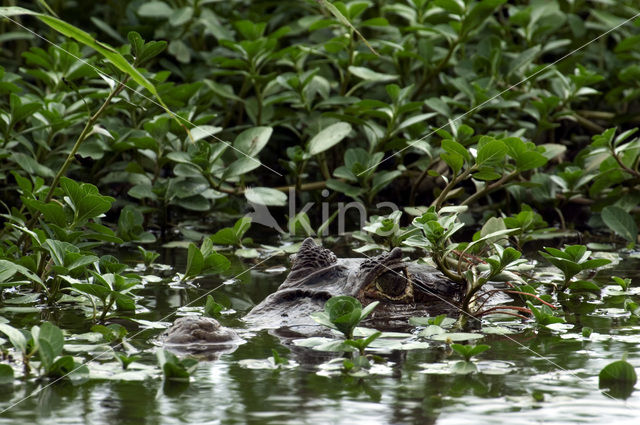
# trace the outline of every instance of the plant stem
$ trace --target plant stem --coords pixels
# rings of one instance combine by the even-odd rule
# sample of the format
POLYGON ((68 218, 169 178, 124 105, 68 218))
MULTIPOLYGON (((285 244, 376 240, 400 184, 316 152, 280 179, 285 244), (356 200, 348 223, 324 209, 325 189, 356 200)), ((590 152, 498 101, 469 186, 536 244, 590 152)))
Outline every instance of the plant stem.
MULTIPOLYGON (((47 203, 52 199, 55 189, 57 186, 61 177, 65 174, 72 161, 75 159, 75 155, 86 138, 90 135, 93 128, 98 119, 112 100, 119 92, 123 90, 128 79, 127 77, 110 93, 96 113, 95 113, 90 117, 65 161, 56 174, 51 184, 44 202, 47 203)), ((37 215, 37 214, 34 215, 34 219, 37 215)))
POLYGON ((626 172, 630 174, 637 179, 640 179, 640 172, 637 171, 626 166, 615 151, 616 150, 612 147, 610 150, 612 155, 620 167, 626 172))
POLYGON ((449 268, 445 266, 440 256, 436 255, 432 255, 432 259, 433 259, 439 271, 440 271, 449 279, 455 282, 459 283, 463 283, 464 279, 459 275, 453 273, 449 268))
MULTIPOLYGON (((81 145, 91 133, 94 126, 98 119, 110 103, 113 98, 124 89, 125 85, 129 78, 128 76, 113 90, 112 90, 98 110, 90 117, 75 143, 67 158, 54 177, 44 201, 44 203, 50 202, 53 197, 56 188, 61 178, 66 172, 71 163, 75 158, 75 156, 81 145)), ((41 215, 40 211, 35 211, 34 214, 26 225, 27 228, 32 228, 35 223, 41 215)), ((24 233, 20 239, 19 244, 23 243, 26 238, 26 233, 24 233)))
POLYGON ((503 187, 505 183, 509 182, 519 175, 519 171, 516 170, 504 176, 492 184, 487 186, 483 189, 475 193, 463 201, 460 205, 469 205, 474 202, 481 197, 489 194, 490 193, 503 187))
POLYGON ((462 181, 466 179, 471 173, 477 171, 477 166, 475 165, 466 169, 465 171, 454 178, 447 184, 438 197, 432 204, 436 207, 436 210, 439 210, 446 199, 450 191, 458 184, 462 181))

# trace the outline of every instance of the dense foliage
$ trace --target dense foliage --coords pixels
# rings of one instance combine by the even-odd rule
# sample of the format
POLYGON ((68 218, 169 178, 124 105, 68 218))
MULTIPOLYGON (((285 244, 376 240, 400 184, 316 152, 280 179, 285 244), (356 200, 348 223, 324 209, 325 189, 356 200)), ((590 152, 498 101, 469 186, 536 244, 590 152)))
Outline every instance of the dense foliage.
MULTIPOLYGON (((633 246, 638 236, 636 220, 640 199, 640 138, 636 133, 640 111, 640 19, 624 22, 636 14, 636 2, 461 0, 349 1, 134 1, 118 8, 109 2, 22 1, 19 8, 1 7, 0 94, 0 281, 6 297, 52 305, 70 301, 90 319, 102 323, 117 311, 136 313, 136 292, 145 282, 105 249, 114 244, 138 245, 164 240, 188 241, 188 263, 179 281, 227 271, 231 262, 217 251, 219 245, 233 246, 240 257, 260 256, 245 235, 251 225, 248 206, 266 205, 291 233, 310 234, 315 229, 335 231, 336 205, 357 200, 373 215, 356 237, 363 241, 362 251, 398 246, 424 249, 451 279, 468 285, 462 309, 473 317, 491 313, 472 303, 484 284, 527 263, 516 248, 555 229, 584 231, 633 246), (327 202, 335 213, 328 217, 319 207, 297 211, 284 208, 288 203, 327 202), (484 267, 449 267, 450 259, 479 254, 484 267), (464 223, 477 232, 469 243, 452 245, 464 223), (381 217, 384 200, 404 209, 381 217)), ((22 357, 28 375, 30 358, 38 354, 42 376, 85 375, 70 356, 62 356, 62 332, 45 321, 23 333, 4 323, 0 328, 22 357)), ((609 262, 590 258, 586 246, 573 245, 540 253, 564 275, 555 284, 558 293, 597 293, 598 285, 573 277, 609 262)), ((532 315, 541 326, 562 320, 552 313, 553 296, 537 294, 537 286, 521 279, 511 292, 523 296, 515 311, 532 315)), ((194 365, 161 350, 158 357, 166 377, 183 379, 194 365)), ((328 315, 323 322, 342 331, 361 353, 377 336, 355 342, 351 339, 361 311, 353 307, 358 316, 343 329, 328 315)), ((121 327, 95 327, 110 342, 124 339, 121 327)), ((457 348, 466 361, 487 347, 457 348)), ((140 247, 141 260, 148 265, 157 255, 140 247)), ((125 369, 131 360, 123 351, 115 354, 125 369)), ((223 309, 211 299, 209 310, 223 309)))

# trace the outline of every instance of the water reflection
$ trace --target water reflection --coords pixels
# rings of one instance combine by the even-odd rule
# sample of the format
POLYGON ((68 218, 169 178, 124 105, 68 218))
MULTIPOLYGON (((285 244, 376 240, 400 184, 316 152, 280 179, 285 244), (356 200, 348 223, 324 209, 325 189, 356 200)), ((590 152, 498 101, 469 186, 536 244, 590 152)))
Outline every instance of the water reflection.
MULTIPOLYGON (((509 368, 506 374, 453 375, 432 373, 423 366, 455 360, 446 349, 435 344, 427 350, 396 351, 384 356, 392 370, 392 374, 361 377, 343 375, 319 376, 317 367, 335 356, 292 345, 265 331, 249 334, 249 341, 214 362, 201 362, 189 385, 164 384, 159 376, 142 381, 92 381, 79 386, 68 383, 55 384, 0 415, 0 424, 149 424, 298 424, 302 423, 379 424, 475 424, 479 423, 510 424, 545 422, 568 424, 583 422, 635 424, 640 414, 640 391, 613 393, 627 400, 613 399, 598 389, 597 373, 603 366, 627 353, 630 364, 640 369, 640 322, 625 312, 605 314, 622 303, 618 296, 568 300, 566 320, 575 326, 557 330, 527 330, 508 336, 491 335, 480 341, 493 347, 481 356, 483 364, 507 362, 509 368), (246 359, 267 359, 273 349, 300 364, 292 369, 253 369, 241 366, 240 361, 246 359), (594 330, 589 339, 582 336, 581 331, 586 325, 594 330)), ((284 276, 263 272, 281 261, 276 259, 244 275, 240 281, 216 290, 214 296, 230 305, 238 313, 222 317, 223 325, 241 327, 240 317, 279 285, 284 276)), ((148 284, 142 293, 141 303, 149 310, 139 318, 158 320, 219 285, 230 276, 201 281, 193 287, 165 284, 148 284)), ((0 405, 6 407, 41 389, 43 384, 17 381, 14 385, 0 386, 0 405)), ((77 311, 66 310, 57 317, 58 322, 74 332, 84 331, 89 325, 77 311)), ((132 342, 142 348, 150 346, 148 339, 160 331, 147 330, 132 342)), ((17 317, 16 324, 35 322, 39 318, 31 313, 17 317)), ((242 265, 234 264, 238 273, 242 265)), ((153 363, 152 355, 145 362, 153 363)))

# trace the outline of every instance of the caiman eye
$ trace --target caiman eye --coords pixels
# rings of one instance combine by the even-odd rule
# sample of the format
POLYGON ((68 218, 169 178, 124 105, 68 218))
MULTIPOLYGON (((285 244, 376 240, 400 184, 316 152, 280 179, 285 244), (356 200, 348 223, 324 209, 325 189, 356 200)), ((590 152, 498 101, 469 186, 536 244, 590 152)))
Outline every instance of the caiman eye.
POLYGON ((408 281, 404 271, 400 272, 394 271, 388 271, 379 276, 376 280, 376 288, 382 293, 391 297, 399 297, 405 293, 408 281))

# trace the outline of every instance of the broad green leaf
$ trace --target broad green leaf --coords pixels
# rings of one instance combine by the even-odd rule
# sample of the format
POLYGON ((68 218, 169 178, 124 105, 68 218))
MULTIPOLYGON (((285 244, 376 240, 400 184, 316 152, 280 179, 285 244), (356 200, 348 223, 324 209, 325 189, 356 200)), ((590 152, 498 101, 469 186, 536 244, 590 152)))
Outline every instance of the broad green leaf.
POLYGON ((65 266, 65 259, 68 252, 78 252, 79 250, 76 246, 68 243, 52 239, 47 239, 44 244, 43 247, 47 249, 49 252, 53 261, 56 266, 65 266))
MULTIPOLYGON (((206 139, 212 135, 219 133, 223 128, 209 125, 202 125, 194 128, 191 131, 192 138, 194 142, 196 142, 202 139, 206 139)), ((182 152, 171 152, 177 154, 182 152)))
MULTIPOLYGON (((45 177, 54 177, 54 172, 50 168, 42 164, 37 161, 31 156, 18 152, 12 152, 11 155, 11 160, 20 166, 24 170, 28 173, 34 175, 45 177)), ((0 11, 1 14, 1 8, 0 11)))
POLYGON ((497 230, 485 235, 478 239, 468 244, 466 250, 473 246, 482 242, 491 241, 495 241, 507 235, 517 232, 518 229, 505 229, 501 230, 497 230))
POLYGON ((241 218, 237 220, 234 224, 233 229, 235 233, 237 238, 240 240, 243 236, 249 229, 251 227, 252 219, 249 217, 241 217, 241 218))
POLYGON ((42 364, 46 372, 49 372, 54 362, 56 356, 53 348, 50 343, 47 339, 43 339, 37 338, 36 345, 38 349, 38 353, 42 364))
POLYGON ((8 324, 0 323, 0 331, 8 337, 12 345, 21 353, 25 354, 27 349, 27 341, 23 333, 19 330, 15 328, 8 324))
POLYGON ((43 22, 58 32, 79 42, 95 50, 107 59, 110 63, 123 72, 128 75, 137 83, 153 94, 165 110, 173 119, 178 120, 161 98, 155 86, 139 71, 134 67, 116 50, 112 47, 96 40, 88 33, 70 24, 52 16, 38 13, 27 9, 16 7, 0 7, 0 15, 9 16, 21 15, 26 14, 35 16, 43 22))
POLYGON ((377 82, 384 82, 393 81, 399 77, 396 75, 385 74, 376 72, 368 68, 364 67, 353 66, 349 66, 348 69, 350 73, 366 81, 377 82))
POLYGON ((231 163, 224 171, 222 174, 222 179, 227 179, 244 175, 257 168, 261 165, 260 161, 252 157, 240 157, 240 158, 231 163))
POLYGON ((350 124, 343 122, 337 122, 325 128, 318 133, 309 141, 308 148, 308 152, 313 155, 326 151, 338 143, 350 133, 352 128, 350 124))
POLYGON ((440 154, 441 159, 450 167, 455 174, 458 174, 462 168, 464 164, 464 158, 460 155, 456 153, 444 152, 440 154))
POLYGON ((25 267, 21 265, 13 263, 7 260, 0 260, 0 283, 5 282, 11 277, 18 273, 19 273, 31 280, 41 285, 43 284, 39 276, 38 276, 25 267))
POLYGON ((58 356, 62 353, 62 349, 64 344, 64 339, 63 334, 61 329, 49 322, 45 322, 40 325, 40 329, 38 337, 40 341, 45 340, 47 341, 51 349, 54 358, 58 356))
POLYGON ((0 363, 0 385, 12 384, 14 380, 14 373, 13 369, 10 365, 2 363, 0 363))
POLYGON ((257 204, 272 206, 282 206, 286 205, 287 201, 287 194, 281 191, 275 189, 264 187, 258 187, 254 188, 248 188, 245 192, 245 196, 249 202, 257 204))
POLYGON ((77 291, 84 294, 96 297, 104 302, 111 293, 111 289, 99 284, 83 283, 73 283, 71 286, 77 291))
POLYGON ((577 280, 579 281, 574 281, 569 284, 569 289, 573 292, 590 292, 598 294, 602 291, 599 286, 593 282, 582 280, 577 280))
POLYGON ((194 244, 190 242, 188 249, 187 265, 186 266, 185 277, 193 277, 198 275, 202 270, 204 264, 204 260, 203 256, 198 247, 194 244))
POLYGON ((366 191, 363 188, 350 185, 342 181, 334 179, 329 179, 326 183, 328 188, 354 198, 362 195, 366 191))
POLYGON ((110 197, 99 195, 89 195, 82 198, 82 199, 77 206, 77 220, 78 224, 82 224, 88 219, 97 217, 106 212, 111 208, 111 204, 116 200, 110 197))
POLYGON ((616 206, 607 206, 602 211, 601 215, 602 219, 607 226, 617 234, 630 242, 635 242, 638 235, 638 227, 633 217, 624 210, 616 206))
POLYGON ((221 245, 234 245, 240 242, 237 238, 235 233, 232 228, 225 228, 218 231, 209 238, 214 244, 221 245))
POLYGON ((376 308, 379 303, 379 301, 374 301, 363 308, 361 313, 360 316, 360 321, 364 319, 376 308))
POLYGON ((465 32, 468 32, 480 29, 487 18, 494 13, 495 9, 507 1, 505 0, 483 0, 475 3, 465 17, 463 23, 465 32))
POLYGON ((212 295, 208 295, 206 301, 204 311, 204 315, 210 317, 219 317, 219 313, 226 308, 221 304, 217 303, 214 299, 212 295))
POLYGON ((162 1, 151 1, 142 4, 138 9, 137 14, 143 17, 158 18, 167 18, 173 13, 173 9, 166 3, 162 1))
POLYGON ((444 151, 452 154, 455 153, 461 156, 467 161, 471 161, 471 156, 467 149, 461 144, 452 139, 445 139, 441 141, 441 146, 444 151))
POLYGON ((227 259, 223 254, 214 253, 205 257, 203 263, 202 269, 201 271, 208 274, 214 274, 221 273, 225 271, 229 268, 231 264, 229 259, 227 259))
POLYGON ((456 15, 464 15, 465 7, 464 3, 458 0, 435 0, 434 3, 436 6, 440 7, 448 12, 452 13, 456 15))
POLYGON ((492 140, 478 147, 478 151, 477 155, 476 164, 479 167, 488 166, 496 164, 502 160, 507 152, 505 145, 502 141, 498 140, 492 140))
POLYGON ((253 157, 259 153, 266 145, 273 131, 273 127, 256 127, 250 128, 244 131, 237 136, 232 145, 241 152, 251 157, 253 157))
POLYGON ((609 389, 608 394, 615 397, 622 398, 628 398, 632 392, 637 381, 637 375, 633 366, 625 360, 619 360, 609 364, 602 369, 599 374, 599 388, 605 388, 609 389))

